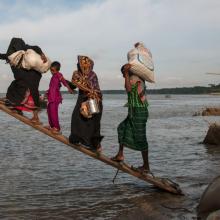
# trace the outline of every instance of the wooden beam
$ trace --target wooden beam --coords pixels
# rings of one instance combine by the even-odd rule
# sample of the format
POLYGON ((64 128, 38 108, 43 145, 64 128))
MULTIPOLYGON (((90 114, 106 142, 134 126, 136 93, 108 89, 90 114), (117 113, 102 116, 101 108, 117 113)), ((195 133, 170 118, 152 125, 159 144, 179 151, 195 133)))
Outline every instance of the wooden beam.
POLYGON ((13 111, 6 107, 4 104, 0 103, 0 110, 10 115, 20 121, 47 135, 56 140, 77 150, 87 155, 103 162, 115 168, 131 175, 149 183, 150 183, 159 188, 174 194, 182 194, 182 192, 178 184, 175 183, 168 179, 164 178, 154 177, 151 175, 143 174, 133 169, 128 165, 124 163, 120 163, 113 161, 102 153, 98 153, 84 147, 80 145, 75 145, 70 143, 67 137, 66 137, 62 135, 55 135, 49 130, 45 128, 41 125, 37 125, 33 123, 26 117, 13 112, 13 111))

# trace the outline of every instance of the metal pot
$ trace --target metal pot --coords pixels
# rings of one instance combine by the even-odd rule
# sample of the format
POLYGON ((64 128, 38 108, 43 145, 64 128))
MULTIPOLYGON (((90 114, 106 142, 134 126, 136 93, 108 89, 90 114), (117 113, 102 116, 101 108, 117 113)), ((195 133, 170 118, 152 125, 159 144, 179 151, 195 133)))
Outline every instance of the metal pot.
POLYGON ((98 101, 95 99, 90 98, 90 100, 89 98, 87 102, 88 104, 90 114, 96 114, 100 112, 99 105, 98 101))

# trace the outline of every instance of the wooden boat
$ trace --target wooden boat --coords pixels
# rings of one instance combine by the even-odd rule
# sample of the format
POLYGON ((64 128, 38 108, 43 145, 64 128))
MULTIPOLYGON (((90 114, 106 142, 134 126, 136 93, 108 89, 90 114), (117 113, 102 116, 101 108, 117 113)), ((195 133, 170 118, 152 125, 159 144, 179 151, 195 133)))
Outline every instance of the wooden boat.
POLYGON ((56 140, 77 150, 89 156, 101 161, 110 166, 114 167, 119 170, 129 174, 142 180, 146 182, 150 183, 159 188, 165 191, 175 194, 181 195, 183 194, 178 184, 177 184, 170 180, 166 178, 162 178, 153 176, 149 174, 140 173, 127 164, 123 162, 123 163, 116 162, 112 160, 106 156, 102 153, 95 152, 81 145, 75 145, 70 143, 67 137, 66 137, 62 135, 54 135, 52 132, 41 125, 37 125, 31 122, 30 119, 24 116, 18 114, 13 111, 5 106, 3 102, 0 102, 0 110, 1 110, 6 113, 20 121, 49 136, 56 140))

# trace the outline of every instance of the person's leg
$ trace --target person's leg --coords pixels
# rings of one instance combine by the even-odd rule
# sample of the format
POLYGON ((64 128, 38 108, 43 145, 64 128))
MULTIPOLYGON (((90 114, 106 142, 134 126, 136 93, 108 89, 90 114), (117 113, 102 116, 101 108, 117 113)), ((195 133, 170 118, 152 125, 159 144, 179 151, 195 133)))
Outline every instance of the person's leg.
POLYGON ((60 130, 59 117, 58 111, 59 105, 60 104, 55 102, 54 104, 53 113, 53 121, 54 127, 58 130, 60 130))
POLYGON ((52 103, 49 103, 47 106, 48 122, 51 129, 53 127, 52 118, 52 114, 51 107, 52 103))
POLYGON ((142 154, 143 162, 143 166, 142 166, 145 171, 150 171, 149 163, 148 154, 148 150, 143 151, 141 152, 142 154))
POLYGON ((102 136, 100 131, 101 129, 101 122, 103 107, 101 102, 100 104, 100 113, 93 116, 94 123, 93 128, 94 126, 94 131, 92 141, 91 139, 92 146, 94 146, 95 147, 97 152, 101 153, 102 149, 101 140, 102 142, 103 136, 102 136))
POLYGON ((52 111, 53 109, 52 120, 53 126, 51 131, 52 131, 53 134, 57 135, 61 134, 60 129, 59 119, 58 112, 59 103, 55 103, 57 102, 53 103, 53 107, 52 111))
POLYGON ((124 152, 123 154, 124 147, 121 143, 119 146, 119 150, 115 157, 110 158, 115 161, 118 161, 119 162, 124 160, 124 152))
POLYGON ((40 81, 42 77, 42 74, 38 73, 39 72, 32 70, 28 70, 30 71, 26 72, 26 76, 22 76, 23 80, 24 78, 25 83, 28 87, 30 90, 30 92, 34 101, 35 105, 35 106, 40 107, 40 101, 39 97, 40 97, 39 91, 39 87, 40 81))
POLYGON ((60 127, 59 120, 58 111, 59 103, 54 102, 49 104, 50 106, 50 124, 51 128, 52 128, 56 131, 60 131, 60 127))
POLYGON ((32 121, 36 123, 40 123, 40 121, 38 115, 40 106, 39 101, 39 93, 38 89, 40 80, 41 78, 41 74, 38 74, 38 72, 32 70, 28 70, 30 71, 26 72, 26 75, 22 75, 21 77, 24 81, 25 85, 27 86, 30 91, 34 105, 37 109, 33 112, 33 116, 32 121))
POLYGON ((33 117, 31 119, 32 122, 37 124, 41 124, 40 121, 38 114, 39 114, 39 110, 37 109, 33 111, 33 117))
POLYGON ((96 147, 96 151, 100 153, 102 152, 102 146, 100 142, 96 147))

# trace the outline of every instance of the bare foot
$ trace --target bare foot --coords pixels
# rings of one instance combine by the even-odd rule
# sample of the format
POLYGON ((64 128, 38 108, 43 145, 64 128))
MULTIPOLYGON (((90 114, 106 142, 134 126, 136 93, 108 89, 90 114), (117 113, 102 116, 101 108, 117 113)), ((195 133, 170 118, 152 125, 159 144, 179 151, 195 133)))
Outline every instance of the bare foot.
POLYGON ((111 158, 111 160, 118 162, 123 162, 124 160, 124 156, 121 156, 117 154, 117 155, 111 158))
POLYGON ((141 167, 137 167, 137 170, 142 173, 149 173, 150 172, 149 168, 143 167, 145 166, 139 166, 141 167))
POLYGON ((33 118, 29 120, 31 121, 31 122, 36 125, 41 125, 42 124, 39 119, 33 118))
POLYGON ((100 144, 96 149, 97 154, 98 153, 101 153, 102 151, 102 146, 100 144))
POLYGON ((47 129, 49 130, 53 129, 48 125, 43 127, 47 129))
POLYGON ((61 132, 60 131, 60 130, 56 128, 52 128, 51 131, 53 134, 57 135, 61 135, 63 133, 61 132))
POLYGON ((136 168, 134 167, 132 167, 132 169, 142 174, 148 174, 146 175, 150 174, 153 178, 154 176, 152 172, 151 172, 149 168, 146 168, 145 166, 141 166, 136 168))

